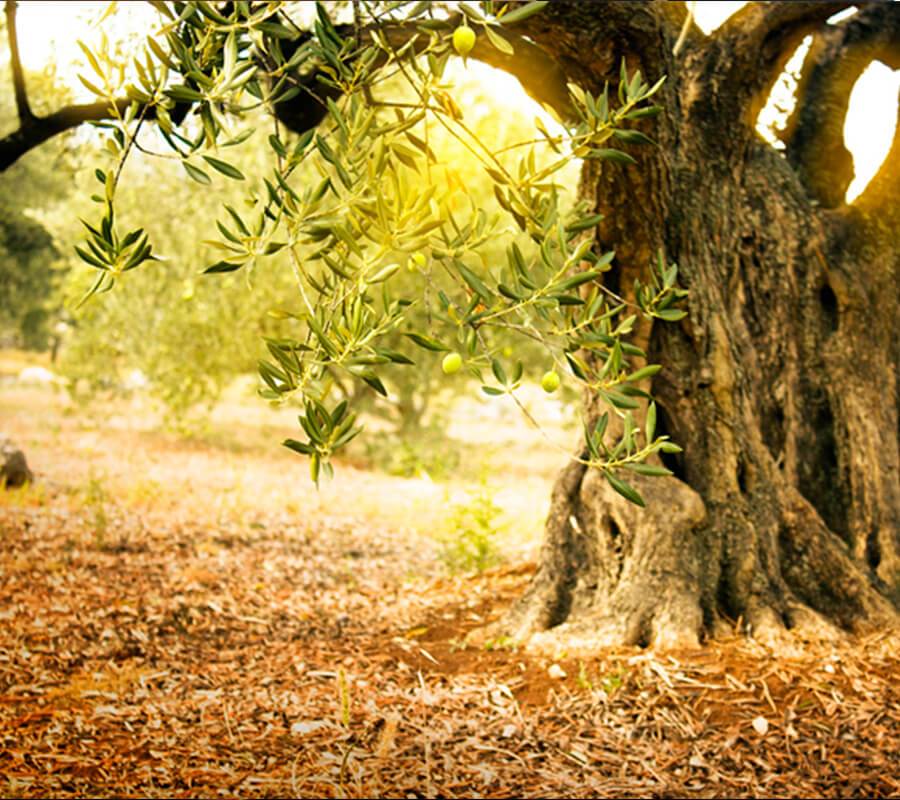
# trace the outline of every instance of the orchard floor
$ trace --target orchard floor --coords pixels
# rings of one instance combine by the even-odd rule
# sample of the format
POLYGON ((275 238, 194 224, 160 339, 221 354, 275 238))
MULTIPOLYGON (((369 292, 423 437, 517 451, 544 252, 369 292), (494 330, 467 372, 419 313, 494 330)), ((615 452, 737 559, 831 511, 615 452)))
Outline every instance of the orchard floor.
POLYGON ((25 449, 38 481, 28 489, 0 492, 0 797, 369 797, 595 797, 881 797, 900 796, 900 636, 895 632, 849 643, 805 645, 785 656, 744 638, 714 642, 701 651, 681 653, 611 650, 589 659, 538 656, 497 644, 493 649, 464 647, 465 632, 501 613, 528 582, 555 463, 530 461, 511 444, 500 447, 508 460, 495 470, 496 494, 516 535, 505 540, 506 565, 478 576, 450 577, 437 559, 434 535, 453 500, 471 485, 399 479, 338 464, 338 480, 315 493, 300 460, 276 445, 282 433, 239 448, 234 437, 182 440, 136 423, 125 407, 102 417, 68 409, 66 398, 47 389, 0 386, 0 429, 25 449))

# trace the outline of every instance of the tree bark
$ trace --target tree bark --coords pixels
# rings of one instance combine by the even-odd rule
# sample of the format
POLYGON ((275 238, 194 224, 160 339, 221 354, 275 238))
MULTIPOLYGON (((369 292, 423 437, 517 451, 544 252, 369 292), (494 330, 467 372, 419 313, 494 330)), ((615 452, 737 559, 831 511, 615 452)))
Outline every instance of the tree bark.
MULTIPOLYGON (((900 585, 900 499, 896 370, 900 241, 894 224, 898 144, 867 192, 849 207, 842 200, 847 181, 807 145, 813 131, 831 129, 833 104, 819 102, 828 70, 848 55, 853 74, 889 48, 884 30, 896 30, 900 8, 890 3, 874 6, 836 26, 824 22, 844 4, 796 3, 753 4, 708 39, 694 28, 676 59, 671 51, 682 24, 664 4, 604 4, 604 9, 633 7, 632 20, 610 27, 581 7, 555 2, 533 38, 563 65, 578 60, 572 75, 593 91, 614 80, 620 56, 653 80, 666 72, 665 116, 646 128, 660 146, 633 150, 638 166, 584 166, 582 191, 606 217, 599 230, 600 245, 617 249, 609 286, 622 294, 646 271, 657 248, 680 265, 681 283, 690 291, 688 317, 678 324, 645 325, 637 334, 649 343, 649 359, 665 366, 651 384, 664 431, 684 447, 684 453, 665 460, 675 477, 640 479, 647 510, 628 504, 597 475, 572 462, 557 480, 537 574, 524 597, 481 637, 500 635, 573 652, 612 644, 693 647, 725 627, 780 642, 788 630, 815 637, 896 624, 900 585), (813 52, 829 62, 808 60, 807 69, 821 73, 806 81, 795 118, 808 138, 785 158, 754 131, 756 116, 781 68, 806 33, 816 34, 813 52), (841 190, 825 204, 822 189, 832 178, 841 190), (880 30, 867 51, 864 31, 880 30)), ((588 396, 587 415, 601 413, 588 396)))

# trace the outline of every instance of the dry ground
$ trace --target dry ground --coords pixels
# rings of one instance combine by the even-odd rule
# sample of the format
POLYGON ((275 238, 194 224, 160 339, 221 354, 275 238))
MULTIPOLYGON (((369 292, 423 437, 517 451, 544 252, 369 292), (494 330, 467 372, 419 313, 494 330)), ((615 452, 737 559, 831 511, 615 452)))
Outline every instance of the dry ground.
POLYGON ((28 489, 0 494, 0 796, 13 796, 575 797, 900 796, 900 635, 892 634, 835 645, 810 646, 787 657, 745 639, 717 642, 700 652, 657 654, 632 649, 605 652, 588 661, 534 656, 496 642, 492 650, 463 647, 466 630, 498 615, 526 584, 554 465, 510 451, 496 475, 497 498, 507 510, 515 536, 507 540, 508 565, 480 576, 449 577, 435 557, 435 536, 451 499, 467 487, 393 478, 342 466, 336 482, 317 493, 310 488, 302 462, 275 445, 282 432, 238 429, 237 417, 223 421, 216 441, 183 441, 141 425, 125 406, 100 418, 66 410, 66 400, 47 390, 0 387, 0 428, 24 446, 39 482, 28 489))

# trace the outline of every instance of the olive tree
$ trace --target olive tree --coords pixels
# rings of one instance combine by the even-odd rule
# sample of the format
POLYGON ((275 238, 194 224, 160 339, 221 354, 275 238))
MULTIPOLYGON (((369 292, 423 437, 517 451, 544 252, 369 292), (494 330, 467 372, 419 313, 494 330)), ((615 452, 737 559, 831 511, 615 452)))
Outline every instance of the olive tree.
POLYGON ((91 293, 104 293, 134 269, 159 269, 145 232, 117 220, 115 201, 124 163, 137 148, 182 160, 187 177, 201 184, 246 178, 226 157, 248 134, 239 119, 253 109, 268 112, 271 168, 248 183, 252 209, 223 208, 207 273, 260 270, 275 253, 287 254, 297 282, 282 335, 266 341, 271 357, 259 365, 265 398, 302 397, 301 435, 284 443, 309 459, 314 479, 331 471, 329 457, 359 432, 352 408, 333 394, 338 381, 352 379, 384 393, 383 375, 411 360, 382 343, 398 331, 423 349, 441 354, 445 372, 470 369, 488 394, 512 394, 528 376, 523 364, 499 356, 495 336, 512 332, 539 342, 547 354, 541 383, 552 391, 562 376, 583 385, 585 432, 555 484, 538 571, 526 594, 492 631, 521 640, 587 649, 615 642, 688 647, 738 619, 756 636, 866 630, 895 622, 900 574, 900 500, 896 375, 898 141, 878 174, 852 206, 842 199, 852 171, 840 136, 851 88, 872 59, 897 67, 900 15, 894 3, 860 3, 856 15, 829 22, 848 2, 751 2, 708 37, 698 30, 682 3, 374 3, 318 4, 312 17, 291 3, 157 3, 162 29, 127 66, 102 51, 86 53, 94 73, 83 78, 98 100, 36 119, 14 64, 21 130, 0 142, 0 163, 6 164, 62 127, 92 118, 107 128, 110 163, 98 168, 97 213, 78 252, 97 272, 91 293), (447 60, 474 57, 512 73, 560 125, 538 124, 532 141, 499 153, 466 126, 465 103, 444 79, 447 60), (454 133, 489 174, 503 215, 493 218, 471 203, 433 156, 428 133, 436 125, 454 133), (802 68, 795 109, 777 150, 757 135, 756 117, 787 62, 807 34, 814 40, 802 68), (563 212, 554 178, 571 158, 583 159, 579 208, 563 212), (510 229, 526 234, 533 246, 508 245, 504 263, 479 264, 478 252, 510 229), (404 268, 422 275, 415 295, 395 293, 390 279, 404 268), (398 101, 381 90, 389 76, 402 76, 413 96, 398 101), (409 328, 408 308, 427 308, 426 327, 409 328), (313 163, 319 180, 298 184, 294 171, 313 163), (540 168, 531 153, 548 146, 558 157, 540 168))

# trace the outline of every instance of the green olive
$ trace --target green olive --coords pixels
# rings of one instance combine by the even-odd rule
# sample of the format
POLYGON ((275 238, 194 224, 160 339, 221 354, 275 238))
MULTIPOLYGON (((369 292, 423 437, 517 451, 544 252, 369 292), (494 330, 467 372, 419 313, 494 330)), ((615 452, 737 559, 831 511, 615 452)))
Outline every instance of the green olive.
POLYGON ((456 352, 450 352, 442 359, 442 370, 446 375, 451 375, 459 371, 463 362, 461 355, 456 352))
POLYGON ((452 39, 454 48, 460 56, 465 57, 471 52, 475 44, 476 36, 473 30, 464 23, 454 31, 452 39))
POLYGON ((550 370, 544 374, 541 380, 541 386, 544 391, 548 393, 553 393, 560 387, 560 377, 556 371, 550 370))

